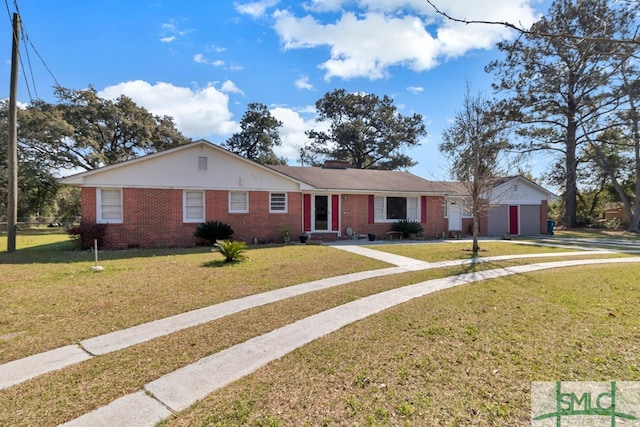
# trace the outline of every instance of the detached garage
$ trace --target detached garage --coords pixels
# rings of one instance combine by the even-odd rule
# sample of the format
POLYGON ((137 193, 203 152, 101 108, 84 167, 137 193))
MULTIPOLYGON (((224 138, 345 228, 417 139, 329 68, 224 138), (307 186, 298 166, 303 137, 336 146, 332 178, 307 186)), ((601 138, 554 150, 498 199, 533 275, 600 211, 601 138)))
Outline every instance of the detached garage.
POLYGON ((507 233, 513 235, 533 235, 546 233, 548 212, 548 200, 557 197, 552 193, 521 176, 504 178, 496 181, 492 187, 486 194, 484 198, 488 201, 489 207, 487 222, 487 236, 499 236, 507 233))

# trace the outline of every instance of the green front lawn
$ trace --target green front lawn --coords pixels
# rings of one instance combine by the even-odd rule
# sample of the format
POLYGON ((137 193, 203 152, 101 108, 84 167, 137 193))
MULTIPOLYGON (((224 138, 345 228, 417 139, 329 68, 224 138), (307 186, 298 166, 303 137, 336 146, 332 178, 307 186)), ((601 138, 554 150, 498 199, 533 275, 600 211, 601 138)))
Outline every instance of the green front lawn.
MULTIPOLYGON (((529 425, 529 389, 531 380, 640 380, 640 342, 639 265, 592 266, 539 272, 476 283, 432 294, 356 323, 300 349, 212 395, 189 410, 167 421, 166 425, 529 425)), ((209 248, 108 251, 99 253, 103 272, 92 272, 93 253, 70 251, 67 236, 37 235, 13 253, 0 252, 0 363, 136 324, 250 294, 330 276, 389 266, 325 246, 260 246, 249 249, 245 262, 227 265, 209 248)), ((528 262, 508 261, 408 273, 368 280, 319 291, 242 312, 32 379, 0 392, 0 425, 57 425, 134 391, 162 375, 225 348, 323 310, 385 290, 449 275, 528 262)), ((441 244, 425 244, 409 249, 429 259, 463 259, 466 253, 461 245, 439 255, 441 244)), ((488 256, 530 252, 532 247, 499 242, 486 248, 488 256)), ((414 256, 400 245, 378 246, 374 248, 414 256)), ((542 258, 555 249, 537 248, 542 258)))

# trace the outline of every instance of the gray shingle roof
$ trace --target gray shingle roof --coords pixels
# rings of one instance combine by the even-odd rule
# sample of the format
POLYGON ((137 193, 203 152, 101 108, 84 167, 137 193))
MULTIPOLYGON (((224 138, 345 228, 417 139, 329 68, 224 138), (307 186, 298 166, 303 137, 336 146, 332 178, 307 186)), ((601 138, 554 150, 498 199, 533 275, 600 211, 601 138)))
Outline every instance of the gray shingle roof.
POLYGON ((360 192, 409 192, 439 194, 445 194, 450 193, 452 189, 446 183, 429 181, 404 171, 396 171, 365 169, 339 169, 315 167, 304 167, 273 165, 268 167, 292 178, 305 183, 319 190, 334 190, 360 192))

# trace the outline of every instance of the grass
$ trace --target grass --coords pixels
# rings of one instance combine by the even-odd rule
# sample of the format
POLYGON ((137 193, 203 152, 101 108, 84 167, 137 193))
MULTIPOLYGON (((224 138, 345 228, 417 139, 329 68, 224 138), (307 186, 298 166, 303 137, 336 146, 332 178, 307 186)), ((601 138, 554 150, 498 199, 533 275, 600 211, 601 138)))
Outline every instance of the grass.
POLYGON ((537 273, 494 280, 444 291, 402 305, 352 325, 299 349, 253 374, 211 395, 188 410, 164 422, 162 426, 205 425, 372 425, 461 426, 530 425, 530 386, 532 381, 579 380, 640 380, 640 306, 633 301, 640 288, 637 281, 640 266, 618 267, 598 266, 537 273))
POLYGON ((554 236, 569 238, 587 238, 610 239, 622 239, 636 241, 636 242, 640 241, 640 235, 626 230, 616 230, 594 229, 585 228, 575 229, 565 229, 562 228, 554 230, 554 236))
POLYGON ((50 242, 42 247, 25 248, 14 253, 0 253, 0 264, 4 264, 0 278, 0 298, 3 316, 0 320, 0 364, 9 361, 152 320, 252 294, 331 276, 384 267, 385 263, 341 252, 328 247, 292 245, 280 247, 267 246, 248 249, 246 262, 225 265, 223 256, 209 248, 109 251, 101 252, 99 264, 105 268, 103 272, 93 272, 94 257, 90 252, 55 250, 55 246, 64 242, 50 242))
MULTIPOLYGON (((441 292, 411 302, 356 323, 300 349, 214 394, 164 424, 174 425, 529 425, 529 389, 531 380, 598 379, 639 380, 640 333, 637 322, 640 312, 637 303, 639 265, 595 266, 540 272, 488 281, 441 292)), ((206 248, 101 252, 102 273, 91 273, 92 253, 64 251, 68 242, 39 234, 31 246, 10 254, 0 251, 2 317, 0 321, 0 351, 5 361, 138 323, 233 298, 332 275, 380 267, 386 265, 323 246, 252 247, 245 262, 223 266, 222 257, 206 248)), ((56 425, 108 403, 173 370, 225 348, 307 316, 370 294, 434 278, 522 263, 515 261, 497 262, 407 273, 364 281, 312 293, 249 310, 32 379, 0 392, 0 425, 56 425)), ((487 246, 487 257, 515 250, 531 251, 529 246, 498 242, 496 246, 487 246)), ((440 244, 422 245, 422 256, 433 256, 432 248, 444 248, 440 244)), ((403 245, 375 246, 403 251, 403 245)), ((458 244, 454 252, 464 258, 464 248, 458 244)), ((540 252, 555 252, 549 248, 536 248, 540 252)))
MULTIPOLYGON (((471 243, 467 242, 453 241, 442 241, 442 242, 431 244, 410 244, 376 245, 366 246, 372 249, 404 256, 430 262, 435 262, 449 260, 467 260, 472 258, 471 243)), ((479 258, 507 255, 538 254, 549 254, 567 252, 573 250, 565 248, 558 248, 525 244, 517 244, 513 242, 489 241, 480 241, 480 247, 479 258)), ((586 256, 592 255, 585 251, 586 256)))

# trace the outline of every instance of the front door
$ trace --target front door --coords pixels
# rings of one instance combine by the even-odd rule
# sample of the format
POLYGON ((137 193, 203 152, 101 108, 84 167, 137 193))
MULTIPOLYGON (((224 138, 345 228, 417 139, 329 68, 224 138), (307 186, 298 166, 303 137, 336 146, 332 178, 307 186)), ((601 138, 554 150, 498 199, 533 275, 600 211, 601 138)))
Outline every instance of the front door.
POLYGON ((314 229, 316 231, 329 231, 329 197, 326 195, 314 195, 314 207, 313 211, 314 229))
POLYGON ((450 231, 462 231, 462 217, 461 202, 458 200, 448 200, 447 203, 447 209, 449 228, 450 231))

